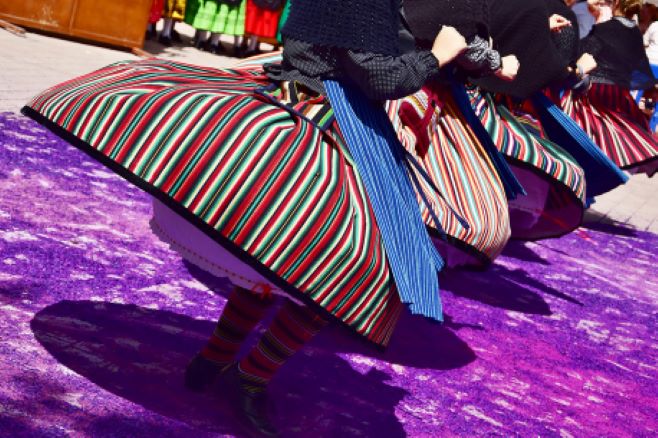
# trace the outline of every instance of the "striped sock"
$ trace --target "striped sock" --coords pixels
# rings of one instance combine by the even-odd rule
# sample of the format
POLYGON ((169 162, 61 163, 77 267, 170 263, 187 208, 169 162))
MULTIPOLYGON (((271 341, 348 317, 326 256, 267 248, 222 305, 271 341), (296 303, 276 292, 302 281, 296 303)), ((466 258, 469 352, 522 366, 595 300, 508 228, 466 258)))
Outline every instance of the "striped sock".
POLYGON ((254 349, 244 358, 239 362, 239 374, 243 388, 252 393, 263 391, 277 370, 292 356, 298 351, 328 323, 316 313, 307 307, 301 307, 288 299, 276 316, 268 329, 254 349))
POLYGON ((200 353, 202 357, 223 366, 234 360, 242 344, 249 334, 264 315, 273 302, 271 297, 264 297, 242 288, 236 287, 229 297, 225 308, 210 339, 200 353))

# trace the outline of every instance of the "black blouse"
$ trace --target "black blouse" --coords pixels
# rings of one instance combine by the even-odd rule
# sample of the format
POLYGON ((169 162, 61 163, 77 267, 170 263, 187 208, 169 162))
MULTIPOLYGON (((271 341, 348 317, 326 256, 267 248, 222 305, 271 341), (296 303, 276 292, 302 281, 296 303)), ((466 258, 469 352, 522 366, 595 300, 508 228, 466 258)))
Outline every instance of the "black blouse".
POLYGON ((289 38, 285 41, 282 64, 265 64, 265 71, 269 78, 275 81, 296 81, 321 94, 325 94, 323 80, 332 79, 350 81, 356 85, 370 98, 376 100, 386 100, 402 98, 418 91, 426 81, 439 75, 438 60, 428 51, 410 51, 399 56, 381 55, 370 53, 364 53, 338 48, 323 47, 289 38))

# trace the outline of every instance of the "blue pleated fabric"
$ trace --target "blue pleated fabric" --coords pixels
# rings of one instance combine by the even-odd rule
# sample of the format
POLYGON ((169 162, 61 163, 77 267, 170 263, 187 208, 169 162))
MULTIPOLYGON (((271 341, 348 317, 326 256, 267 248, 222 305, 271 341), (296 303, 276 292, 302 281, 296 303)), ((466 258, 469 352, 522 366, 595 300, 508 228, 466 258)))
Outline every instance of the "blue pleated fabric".
POLYGON ((571 154, 585 172, 587 197, 592 198, 607 192, 628 181, 628 177, 590 138, 580 127, 577 123, 566 114, 546 96, 542 93, 538 93, 531 99, 538 113, 540 121, 548 138, 571 154))
POLYGON ((520 195, 525 196, 526 192, 512 171, 503 155, 497 148, 488 132, 475 112, 471 104, 466 90, 464 85, 453 80, 451 86, 454 99, 459 109, 476 136, 487 152, 503 184, 507 198, 511 200, 515 199, 520 195))
POLYGON ((325 81, 324 85, 338 123, 365 186, 382 238, 384 246, 401 301, 407 304, 413 314, 422 315, 437 321, 443 321, 442 307, 439 295, 438 273, 444 267, 444 262, 433 244, 422 219, 417 199, 408 170, 404 150, 383 108, 370 100, 356 87, 334 81, 325 81))

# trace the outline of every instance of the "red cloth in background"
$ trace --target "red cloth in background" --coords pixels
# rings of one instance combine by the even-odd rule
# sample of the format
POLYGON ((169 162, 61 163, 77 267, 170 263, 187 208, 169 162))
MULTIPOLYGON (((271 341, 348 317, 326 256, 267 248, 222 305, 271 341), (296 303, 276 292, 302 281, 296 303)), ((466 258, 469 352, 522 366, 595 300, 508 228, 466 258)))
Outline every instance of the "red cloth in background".
POLYGON ((253 0, 248 0, 247 5, 246 13, 245 34, 254 35, 267 38, 276 38, 282 9, 274 11, 263 9, 254 4, 253 0))
POLYGON ((163 10, 164 6, 164 0, 153 0, 152 5, 152 6, 149 17, 149 23, 157 23, 162 17, 163 10))

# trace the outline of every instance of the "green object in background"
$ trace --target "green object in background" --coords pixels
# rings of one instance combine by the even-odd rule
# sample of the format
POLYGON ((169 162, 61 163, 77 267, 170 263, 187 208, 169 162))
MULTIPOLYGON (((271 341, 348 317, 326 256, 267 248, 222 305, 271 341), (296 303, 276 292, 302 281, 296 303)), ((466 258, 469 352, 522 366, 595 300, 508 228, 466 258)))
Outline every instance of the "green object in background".
POLYGON ((277 40, 281 43, 282 43, 281 29, 282 29, 286 22, 288 18, 290 11, 290 7, 291 5, 290 0, 287 0, 282 12, 280 20, 279 25, 277 36, 277 40))
POLYGON ((197 29, 228 35, 244 35, 245 31, 245 18, 247 1, 245 0, 238 6, 230 6, 226 4, 212 0, 187 0, 187 4, 185 18, 185 22, 197 29))

